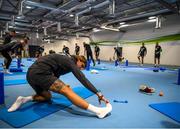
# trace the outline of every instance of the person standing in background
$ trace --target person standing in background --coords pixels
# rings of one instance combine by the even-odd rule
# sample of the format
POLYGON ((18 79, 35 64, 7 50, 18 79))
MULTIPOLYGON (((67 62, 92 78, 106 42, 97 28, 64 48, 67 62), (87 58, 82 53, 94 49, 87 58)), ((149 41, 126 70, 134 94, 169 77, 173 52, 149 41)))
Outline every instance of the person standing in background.
POLYGON ((159 67, 160 63, 160 57, 162 50, 162 49, 158 42, 156 42, 155 48, 154 61, 154 67, 159 67))
POLYGON ((75 54, 78 55, 79 55, 80 51, 80 46, 77 45, 77 42, 75 45, 75 54))
POLYGON ((86 52, 87 60, 90 61, 90 57, 93 62, 93 66, 95 66, 95 60, 94 62, 92 51, 90 45, 85 43, 86 42, 83 43, 84 47, 84 55, 86 52))
POLYGON ((69 48, 68 47, 64 45, 62 51, 64 53, 68 55, 70 55, 69 50, 69 48))
POLYGON ((142 43, 142 45, 138 53, 138 59, 141 67, 142 65, 143 67, 144 61, 144 57, 146 56, 147 52, 147 50, 145 46, 144 47, 144 43, 142 43))
POLYGON ((95 49, 94 49, 96 60, 97 62, 98 60, 98 65, 100 63, 99 54, 100 54, 100 50, 99 46, 95 45, 95 49))

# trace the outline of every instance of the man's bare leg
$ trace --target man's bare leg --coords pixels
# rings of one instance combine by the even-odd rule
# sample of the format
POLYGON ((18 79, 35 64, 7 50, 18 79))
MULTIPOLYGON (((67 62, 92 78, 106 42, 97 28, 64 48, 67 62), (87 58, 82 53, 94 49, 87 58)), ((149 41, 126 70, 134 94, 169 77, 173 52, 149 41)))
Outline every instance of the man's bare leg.
POLYGON ((61 81, 60 80, 56 80, 52 86, 50 88, 51 91, 61 94, 65 96, 75 105, 83 109, 88 110, 95 113, 99 118, 104 118, 110 111, 111 113, 112 108, 111 104, 107 103, 106 106, 107 107, 99 108, 101 107, 96 107, 90 104, 83 99, 74 92, 70 87, 71 86, 66 85, 61 81))

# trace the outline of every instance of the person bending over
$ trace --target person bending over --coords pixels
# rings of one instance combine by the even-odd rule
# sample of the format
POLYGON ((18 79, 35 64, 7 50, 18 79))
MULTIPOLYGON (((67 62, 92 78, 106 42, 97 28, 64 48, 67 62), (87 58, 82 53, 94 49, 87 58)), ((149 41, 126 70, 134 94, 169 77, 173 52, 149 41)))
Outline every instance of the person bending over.
POLYGON ((70 55, 69 51, 69 47, 68 47, 64 45, 62 51, 64 53, 68 55, 70 55))
POLYGON ((68 98, 72 103, 80 108, 87 110, 88 110, 94 113, 100 118, 104 118, 107 114, 111 112, 112 108, 111 104, 109 102, 93 85, 85 76, 85 75, 80 71, 86 67, 87 62, 84 56, 78 56, 76 55, 70 56, 58 54, 49 54, 49 55, 41 57, 33 63, 28 70, 27 75, 27 80, 32 88, 36 91, 36 95, 31 96, 23 97, 22 96, 18 97, 14 104, 7 110, 10 112, 15 111, 20 108, 21 105, 29 101, 34 101, 39 102, 50 101, 52 96, 51 95, 50 91, 61 94, 68 98), (103 101, 106 105, 106 107, 97 107, 90 104, 75 93, 70 87, 70 86, 59 79, 60 76, 70 72, 72 72, 77 79, 89 90, 95 94, 97 95, 99 102, 103 101))
POLYGON ((0 46, 0 52, 5 59, 4 60, 5 67, 4 69, 4 73, 11 74, 8 69, 9 69, 10 63, 11 65, 12 59, 11 54, 16 53, 17 53, 18 49, 23 47, 25 46, 27 42, 25 38, 24 40, 18 41, 14 41, 0 46))
POLYGON ((13 37, 15 37, 16 33, 15 30, 10 30, 10 31, 6 33, 4 39, 3 43, 4 45, 7 44, 11 42, 13 37))

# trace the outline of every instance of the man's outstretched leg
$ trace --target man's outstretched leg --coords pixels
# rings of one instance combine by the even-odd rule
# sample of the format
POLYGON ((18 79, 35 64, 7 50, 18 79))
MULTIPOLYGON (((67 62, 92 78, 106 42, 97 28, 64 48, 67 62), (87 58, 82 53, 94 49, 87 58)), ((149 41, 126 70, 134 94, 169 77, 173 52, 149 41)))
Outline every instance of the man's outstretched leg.
POLYGON ((102 107, 97 107, 90 104, 83 99, 74 92, 70 87, 70 86, 64 84, 62 81, 58 80, 50 87, 50 89, 51 91, 61 94, 65 96, 75 105, 83 109, 88 110, 94 113, 100 118, 104 118, 107 114, 111 112, 112 108, 111 104, 109 103, 106 104, 106 107, 100 108, 102 107))

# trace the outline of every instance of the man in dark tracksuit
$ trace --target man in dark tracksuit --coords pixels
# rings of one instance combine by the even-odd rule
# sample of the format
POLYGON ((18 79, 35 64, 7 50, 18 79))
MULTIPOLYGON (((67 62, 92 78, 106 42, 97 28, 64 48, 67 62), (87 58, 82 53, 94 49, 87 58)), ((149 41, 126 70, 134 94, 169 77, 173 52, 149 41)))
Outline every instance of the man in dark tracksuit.
POLYGON ((99 58, 100 50, 99 46, 96 45, 94 50, 96 59, 96 61, 101 60, 99 58))
POLYGON ((144 57, 146 56, 147 52, 147 50, 145 46, 144 47, 144 43, 142 43, 142 45, 138 53, 138 59, 141 66, 143 66, 144 62, 144 57))
POLYGON ((99 118, 102 118, 106 116, 112 109, 112 107, 108 100, 94 87, 81 71, 81 69, 84 69, 86 65, 86 60, 84 56, 70 56, 59 54, 51 54, 49 55, 40 57, 34 64, 32 64, 28 70, 27 75, 27 79, 32 88, 36 91, 36 95, 26 97, 22 97, 22 96, 18 97, 16 101, 11 107, 8 111, 11 112, 17 110, 21 105, 21 104, 25 103, 29 101, 35 101, 40 102, 47 101, 51 100, 51 95, 50 91, 58 93, 63 95, 67 97, 72 103, 81 108, 87 110, 94 112, 99 118), (60 76, 70 72, 72 72, 74 75, 85 87, 98 96, 100 102, 104 101, 106 105, 107 106, 102 108, 93 106, 87 102, 71 90, 70 86, 66 84, 59 79, 60 76))
MULTIPOLYGON (((7 31, 4 37, 3 45, 7 44, 11 42, 13 37, 15 37, 16 33, 15 30, 12 30, 8 32, 7 31)), ((5 67, 5 65, 7 62, 6 58, 5 60, 4 58, 4 64, 1 65, 4 67, 5 67)))
POLYGON ((160 62, 160 57, 162 50, 161 46, 157 43, 159 42, 157 42, 155 48, 154 60, 154 64, 155 68, 157 66, 159 66, 160 62), (159 63, 156 63, 156 59, 158 62, 159 63))
POLYGON ((5 67, 4 72, 10 74, 11 74, 8 70, 12 60, 11 56, 9 52, 14 53, 19 53, 17 52, 18 50, 18 49, 23 47, 24 45, 25 47, 25 41, 23 40, 20 42, 16 42, 16 41, 2 45, 0 45, 0 52, 5 59, 5 63, 4 61, 5 65, 5 67))
POLYGON ((3 44, 7 44, 11 42, 13 37, 14 37, 16 33, 15 30, 11 30, 10 32, 6 33, 6 34, 4 38, 3 44))
POLYGON ((77 42, 75 45, 75 54, 78 55, 79 55, 80 51, 80 46, 77 45, 77 42))
POLYGON ((116 47, 114 47, 114 58, 115 60, 115 56, 116 54, 116 58, 119 63, 121 63, 124 59, 124 57, 122 57, 122 52, 116 47))
POLYGON ((90 45, 85 43, 86 42, 83 43, 84 47, 84 54, 86 52, 87 59, 89 62, 90 57, 93 62, 94 67, 95 65, 95 60, 94 62, 92 51, 90 45))
POLYGON ((69 50, 69 48, 68 47, 64 45, 62 51, 64 53, 68 55, 70 55, 69 50))

